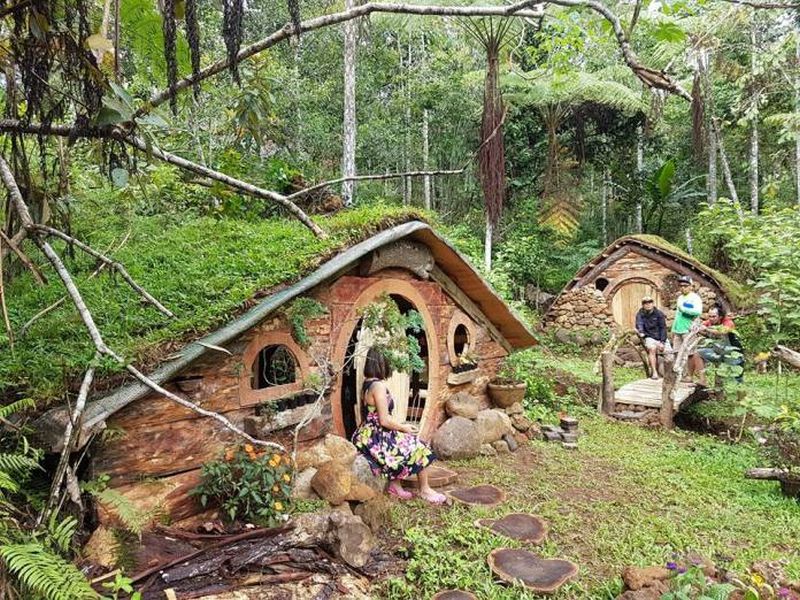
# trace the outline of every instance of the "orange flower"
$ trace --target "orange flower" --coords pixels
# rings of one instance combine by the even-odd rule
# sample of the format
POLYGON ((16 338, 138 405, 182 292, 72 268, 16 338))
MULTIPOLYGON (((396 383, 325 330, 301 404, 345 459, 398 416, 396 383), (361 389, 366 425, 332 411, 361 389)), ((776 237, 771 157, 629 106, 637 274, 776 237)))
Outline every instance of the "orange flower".
POLYGON ((281 460, 281 456, 278 454, 274 454, 272 457, 272 461, 270 462, 274 461, 276 465, 280 464, 281 460))
POLYGON ((225 453, 225 460, 228 462, 232 461, 234 457, 234 450, 232 449, 227 449, 225 453))
POLYGON ((245 451, 249 454, 250 454, 254 453, 255 449, 251 444, 245 444, 245 451))

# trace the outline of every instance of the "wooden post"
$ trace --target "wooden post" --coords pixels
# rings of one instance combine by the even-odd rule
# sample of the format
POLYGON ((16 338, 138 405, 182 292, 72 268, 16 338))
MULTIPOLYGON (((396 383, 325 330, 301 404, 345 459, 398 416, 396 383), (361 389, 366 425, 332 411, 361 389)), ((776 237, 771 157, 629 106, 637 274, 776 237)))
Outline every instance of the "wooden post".
POLYGON ((609 351, 602 351, 601 356, 602 386, 601 391, 601 404, 600 409, 603 414, 609 414, 615 411, 614 387, 613 376, 613 367, 614 353, 609 351))
POLYGON ((674 354, 671 352, 665 352, 663 365, 664 371, 662 383, 662 395, 661 399, 662 403, 660 410, 659 418, 661 425, 667 429, 672 429, 674 425, 673 420, 674 407, 673 398, 673 392, 677 378, 677 374, 674 369, 674 354))

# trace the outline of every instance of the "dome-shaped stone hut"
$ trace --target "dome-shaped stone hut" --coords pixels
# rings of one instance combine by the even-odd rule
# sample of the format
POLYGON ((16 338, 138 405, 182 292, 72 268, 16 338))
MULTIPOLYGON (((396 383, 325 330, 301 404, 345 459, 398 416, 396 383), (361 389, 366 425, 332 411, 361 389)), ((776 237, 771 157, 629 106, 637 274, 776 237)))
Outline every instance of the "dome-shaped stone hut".
POLYGON ((691 277, 706 309, 717 300, 730 310, 742 305, 743 292, 740 285, 657 236, 651 235, 632 235, 619 238, 581 268, 558 296, 545 315, 545 321, 548 325, 568 330, 632 329, 643 296, 651 296, 670 322, 674 316, 674 307, 678 293, 678 280, 682 275, 691 277))

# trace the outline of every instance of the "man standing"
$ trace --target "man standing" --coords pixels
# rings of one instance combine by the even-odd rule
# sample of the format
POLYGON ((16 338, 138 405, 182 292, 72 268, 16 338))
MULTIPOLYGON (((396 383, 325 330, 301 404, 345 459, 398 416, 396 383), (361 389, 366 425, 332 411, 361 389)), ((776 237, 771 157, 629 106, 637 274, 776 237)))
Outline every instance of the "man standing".
MULTIPOLYGON (((693 291, 692 280, 686 276, 679 277, 680 294, 677 299, 675 318, 671 330, 673 337, 673 345, 675 352, 679 352, 682 344, 686 336, 691 332, 695 322, 702 313, 702 300, 698 294, 693 291)), ((693 370, 693 362, 691 359, 687 364, 689 372, 688 374, 690 378, 693 370)))
POLYGON ((657 351, 669 350, 667 338, 666 319, 664 313, 656 308, 652 297, 644 296, 641 301, 642 306, 636 315, 635 328, 647 351, 651 368, 651 379, 658 379, 657 360, 657 351))

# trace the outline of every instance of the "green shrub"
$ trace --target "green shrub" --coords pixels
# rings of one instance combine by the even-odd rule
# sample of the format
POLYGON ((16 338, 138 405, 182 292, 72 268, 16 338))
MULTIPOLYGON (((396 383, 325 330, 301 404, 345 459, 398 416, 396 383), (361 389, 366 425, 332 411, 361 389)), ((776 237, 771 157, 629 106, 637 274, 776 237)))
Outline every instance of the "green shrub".
POLYGON ((221 507, 224 516, 230 521, 241 520, 271 527, 285 519, 291 503, 292 466, 288 457, 267 449, 256 449, 250 443, 227 449, 223 458, 203 465, 201 473, 202 482, 191 492, 204 508, 213 503, 221 507))

